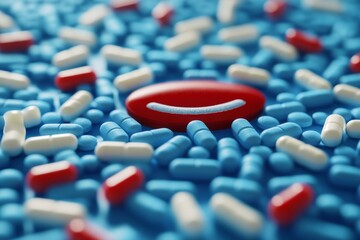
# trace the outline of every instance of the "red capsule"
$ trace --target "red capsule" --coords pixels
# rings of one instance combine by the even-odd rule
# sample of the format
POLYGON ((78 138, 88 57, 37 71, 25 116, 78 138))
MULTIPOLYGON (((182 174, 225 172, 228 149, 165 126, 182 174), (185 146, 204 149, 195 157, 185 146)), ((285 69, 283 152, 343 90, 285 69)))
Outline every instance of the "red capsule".
POLYGON ((350 61, 350 68, 352 72, 356 73, 360 73, 360 53, 355 54, 357 55, 352 56, 351 60, 350 61))
POLYGON ((69 240, 106 240, 110 239, 107 235, 103 230, 98 228, 98 227, 91 224, 82 219, 74 219, 70 221, 66 227, 66 232, 69 240))
POLYGON ((170 21, 173 14, 173 8, 168 4, 164 2, 159 2, 154 8, 152 12, 152 15, 154 19, 158 21, 160 25, 167 25, 170 21))
POLYGON ((62 71, 57 74, 55 81, 55 85, 60 89, 64 91, 69 91, 74 89, 80 85, 85 84, 91 84, 95 83, 96 79, 96 75, 92 68, 88 66, 76 68, 71 69, 62 71))
POLYGON ((278 194, 273 197, 270 201, 268 207, 268 212, 272 219, 280 225, 287 225, 291 223, 307 209, 313 201, 314 195, 313 189, 309 186, 301 183, 297 183, 292 185, 278 194))
POLYGON ((133 166, 131 166, 126 168, 114 175, 107 179, 104 183, 102 187, 105 197, 110 204, 119 204, 123 202, 129 195, 141 187, 144 181, 144 176, 141 170, 133 166))
POLYGON ((264 10, 267 15, 271 18, 274 19, 278 19, 283 16, 287 6, 287 4, 285 1, 281 0, 268 0, 265 4, 264 6, 264 10))
POLYGON ((0 51, 5 52, 20 52, 28 50, 29 47, 34 43, 33 38, 31 33, 27 31, 20 31, 16 32, 13 32, 0 34, 0 51))
POLYGON ((322 46, 321 42, 318 38, 307 35, 304 33, 300 31, 293 29, 289 29, 286 33, 286 38, 287 42, 295 47, 299 50, 308 53, 316 53, 321 51, 322 50, 322 46))
POLYGON ((136 10, 138 7, 138 0, 112 0, 110 4, 111 8, 115 11, 119 11, 136 10))
POLYGON ((56 162, 42 165, 31 168, 27 175, 27 182, 30 188, 34 190, 35 192, 40 193, 45 191, 54 186, 74 181, 76 180, 78 173, 76 167, 68 161, 59 161, 61 162, 56 162))

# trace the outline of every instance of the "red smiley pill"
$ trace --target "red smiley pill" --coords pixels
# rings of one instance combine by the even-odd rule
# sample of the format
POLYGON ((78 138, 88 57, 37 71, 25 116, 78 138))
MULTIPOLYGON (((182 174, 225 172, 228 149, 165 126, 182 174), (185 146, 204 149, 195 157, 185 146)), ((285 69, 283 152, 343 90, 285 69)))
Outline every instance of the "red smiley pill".
POLYGON ((240 118, 251 120, 255 118, 262 112, 265 102, 265 97, 262 93, 255 89, 247 86, 213 81, 176 81, 156 84, 142 88, 130 94, 126 101, 126 105, 129 115, 144 125, 155 128, 167 127, 175 131, 185 131, 188 123, 194 120, 199 120, 204 122, 209 128, 213 130, 229 128, 233 120, 240 118))

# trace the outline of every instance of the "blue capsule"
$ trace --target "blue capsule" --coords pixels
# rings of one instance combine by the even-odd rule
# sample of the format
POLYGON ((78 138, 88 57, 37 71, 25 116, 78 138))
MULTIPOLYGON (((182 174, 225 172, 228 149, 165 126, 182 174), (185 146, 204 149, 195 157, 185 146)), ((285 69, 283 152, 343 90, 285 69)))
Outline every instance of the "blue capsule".
POLYGON ((288 102, 280 104, 276 104, 270 105, 265 107, 265 112, 266 114, 275 118, 279 120, 280 121, 286 120, 286 119, 288 115, 289 114, 293 112, 305 112, 306 110, 303 104, 299 102, 295 101, 291 102, 288 102))
POLYGON ((71 122, 71 123, 80 125, 83 129, 84 133, 89 133, 87 132, 91 131, 92 127, 92 123, 89 119, 85 118, 80 118, 82 117, 78 118, 77 118, 72 121, 71 122))
POLYGON ((104 113, 101 111, 97 109, 91 109, 87 111, 87 112, 83 115, 93 123, 91 124, 98 124, 102 122, 104 117, 104 113))
POLYGON ((337 164, 344 165, 351 165, 352 163, 351 159, 346 156, 340 155, 334 155, 336 156, 332 156, 329 161, 330 161, 331 166, 332 165, 339 165, 337 164))
POLYGON ((231 125, 233 136, 237 139, 241 146, 248 149, 254 146, 259 146, 261 141, 260 136, 250 123, 245 119, 240 118, 233 121, 232 125, 231 125))
POLYGON ((314 123, 320 126, 323 126, 326 120, 326 119, 328 116, 326 113, 322 112, 316 112, 312 114, 312 117, 314 121, 314 123))
POLYGON ((302 103, 306 108, 316 108, 330 106, 335 101, 335 97, 333 92, 334 91, 330 90, 320 89, 322 90, 312 90, 304 92, 299 93, 296 97, 296 99, 302 103))
POLYGON ((35 100, 30 100, 32 101, 27 101, 26 104, 27 108, 29 106, 37 106, 39 109, 42 115, 46 113, 51 111, 52 110, 52 106, 48 103, 43 101, 35 100))
POLYGON ((239 199, 248 203, 253 203, 258 202, 262 194, 262 188, 260 184, 255 181, 250 180, 246 179, 242 179, 226 177, 217 177, 211 182, 210 186, 211 192, 214 194, 220 192, 227 193, 239 199))
POLYGON ((64 123, 62 124, 45 124, 40 127, 39 131, 40 135, 49 135, 60 134, 69 133, 73 134, 78 137, 82 135, 84 132, 84 131, 83 127, 77 124, 71 124, 73 123, 67 124, 68 123, 64 123))
POLYGON ((156 149, 154 154, 158 164, 161 166, 168 166, 168 165, 172 160, 176 158, 183 157, 192 144, 190 139, 187 137, 179 135, 174 137, 156 149))
POLYGON ((10 157, 8 155, 4 154, 2 150, 0 148, 0 169, 7 167, 9 163, 10 159, 10 157))
POLYGON ((268 116, 262 116, 257 119, 257 123, 258 127, 264 130, 269 128, 274 127, 280 124, 278 120, 276 118, 268 116))
POLYGON ((78 140, 78 149, 82 151, 93 151, 95 148, 97 144, 97 138, 91 135, 82 135, 78 140))
POLYGON ((269 147, 265 146, 261 146, 263 145, 259 146, 255 146, 251 148, 250 147, 249 153, 251 154, 255 154, 261 157, 264 161, 267 160, 272 153, 272 151, 269 147))
POLYGON ((316 146, 320 145, 321 139, 321 135, 317 131, 311 130, 307 130, 309 131, 304 131, 301 136, 301 140, 306 143, 311 145, 316 146))
POLYGON ((330 168, 329 177, 330 180, 334 185, 342 187, 350 188, 354 188, 359 186, 360 182, 360 169, 356 167, 343 165, 335 165, 330 168))
POLYGON ((199 146, 193 146, 195 147, 191 147, 188 152, 188 157, 191 158, 210 158, 210 154, 209 150, 206 149, 206 148, 199 146))
POLYGON ((258 155, 254 154, 248 154, 243 157, 240 171, 239 176, 242 178, 256 181, 260 181, 262 179, 263 175, 263 169, 264 161, 262 157, 258 155))
POLYGON ((16 231, 15 228, 10 222, 6 221, 0 220, 0 239, 12 239, 16 231))
POLYGON ((181 240, 182 238, 182 236, 174 232, 165 232, 163 233, 162 233, 158 236, 157 236, 156 240, 181 240))
POLYGON ((260 68, 269 69, 272 65, 276 59, 273 53, 272 52, 265 49, 261 49, 252 57, 251 61, 251 65, 255 67, 260 68))
POLYGON ((24 158, 24 166, 26 170, 27 171, 31 169, 32 167, 45 164, 49 161, 47 157, 43 155, 39 154, 30 154, 24 158))
POLYGON ((309 185, 315 189, 317 188, 318 183, 315 177, 314 177, 310 175, 294 175, 290 176, 274 177, 268 181, 268 189, 271 194, 277 194, 291 185, 295 183, 304 183, 309 185))
POLYGON ((263 144, 269 147, 274 147, 277 140, 281 137, 287 135, 292 137, 297 138, 302 134, 302 130, 300 126, 299 125, 295 123, 288 122, 283 124, 282 124, 272 128, 267 129, 262 132, 260 136, 263 144))
POLYGON ((15 169, 11 169, 9 168, 0 171, 0 188, 11 188, 16 189, 22 186, 24 177, 22 173, 19 171, 15 169))
POLYGON ((238 171, 239 169, 242 156, 241 155, 239 146, 235 139, 231 138, 222 138, 218 143, 218 160, 220 161, 222 169, 224 173, 234 173, 238 171))
POLYGON ((292 159, 286 154, 281 152, 276 152, 272 154, 271 154, 269 158, 269 165, 271 169, 278 173, 283 174, 287 174, 291 173, 294 169, 294 163, 292 159))
POLYGON ((129 141, 129 137, 125 131, 117 124, 114 122, 104 122, 100 127, 100 133, 102 137, 105 141, 116 141, 127 142, 129 141))
POLYGON ((270 94, 277 95, 281 93, 287 92, 290 87, 288 83, 284 80, 280 79, 271 79, 268 84, 267 86, 267 90, 270 94))
POLYGON ((113 95, 113 91, 114 91, 112 83, 109 80, 100 78, 99 80, 98 78, 95 84, 96 84, 96 95, 99 96, 103 96, 112 97, 113 95))
POLYGON ((126 111, 122 110, 115 110, 110 113, 110 118, 116 123, 130 135, 134 134, 135 133, 140 132, 142 131, 142 127, 140 123, 139 123, 134 119, 128 115, 126 111))
POLYGON ((176 67, 180 59, 180 55, 177 53, 170 52, 166 51, 152 50, 147 52, 146 57, 147 58, 149 62, 157 62, 162 63, 169 67, 176 67))
POLYGON ((170 163, 169 169, 170 173, 174 178, 186 180, 191 180, 195 181, 197 180, 204 181, 208 181, 220 175, 221 171, 221 166, 219 162, 215 160, 211 159, 195 159, 181 158, 177 158, 170 163))
POLYGON ((297 99, 296 100, 296 95, 292 93, 286 92, 285 93, 281 93, 276 96, 276 101, 282 103, 296 101, 297 99))
POLYGON ((147 143, 151 145, 155 148, 163 144, 172 138, 174 134, 170 129, 166 128, 161 128, 157 129, 146 131, 135 133, 130 137, 130 141, 133 142, 142 142, 147 143))
POLYGON ((60 114, 56 112, 49 112, 42 115, 42 122, 45 124, 55 124, 60 123, 62 122, 62 118, 60 114))
POLYGON ((360 88, 360 75, 358 72, 357 74, 353 74, 341 76, 340 81, 340 83, 350 85, 355 87, 360 88))
POLYGON ((21 110, 27 106, 25 101, 21 100, 13 99, 0 99, 0 113, 2 116, 5 112, 13 110, 21 110))
POLYGON ((342 155, 347 157, 351 160, 355 160, 357 156, 356 150, 348 146, 338 146, 340 147, 336 147, 334 151, 334 155, 342 155))
POLYGON ((108 178, 122 170, 124 167, 123 165, 119 164, 111 164, 107 166, 102 169, 101 174, 102 179, 104 180, 108 179, 108 178))
POLYGON ((216 145, 217 141, 215 137, 208 128, 202 121, 195 120, 190 122, 187 126, 187 133, 188 135, 196 145, 201 146, 209 150, 213 149, 216 145))
POLYGON ((85 155, 81 157, 81 162, 82 168, 85 174, 86 173, 92 173, 97 171, 100 165, 100 163, 96 156, 94 155, 85 155))
POLYGON ((190 70, 186 70, 183 75, 184 79, 212 79, 214 80, 219 79, 219 75, 218 71, 210 69, 204 69, 206 70, 200 69, 188 69, 190 70))
POLYGON ((287 119, 289 123, 290 122, 293 122, 297 124, 301 127, 303 128, 310 127, 312 125, 313 121, 312 117, 307 114, 308 113, 298 112, 294 112, 289 114, 287 119))
POLYGON ((348 203, 344 204, 340 207, 340 216, 344 223, 352 225, 353 224, 359 219, 360 219, 360 207, 354 204, 348 203))
POLYGON ((113 110, 115 106, 114 105, 114 99, 110 97, 106 96, 99 96, 94 99, 92 103, 96 109, 100 110, 105 113, 107 113, 113 110))
POLYGON ((319 196, 318 196, 315 203, 318 210, 321 216, 328 218, 334 219, 338 217, 339 215, 339 210, 343 202, 338 196, 331 194, 323 194, 319 196))
POLYGON ((0 206, 10 203, 16 203, 20 200, 20 196, 18 192, 16 190, 8 188, 4 188, 0 189, 0 206))
POLYGON ((185 181, 163 180, 152 180, 147 182, 145 187, 147 191, 153 195, 163 199, 166 200, 170 200, 172 196, 178 192, 188 192, 192 194, 196 194, 196 186, 191 182, 185 181))
POLYGON ((0 219, 6 221, 10 222, 12 225, 19 226, 19 227, 23 224, 25 217, 24 208, 22 204, 13 203, 9 203, 0 207, 0 219))

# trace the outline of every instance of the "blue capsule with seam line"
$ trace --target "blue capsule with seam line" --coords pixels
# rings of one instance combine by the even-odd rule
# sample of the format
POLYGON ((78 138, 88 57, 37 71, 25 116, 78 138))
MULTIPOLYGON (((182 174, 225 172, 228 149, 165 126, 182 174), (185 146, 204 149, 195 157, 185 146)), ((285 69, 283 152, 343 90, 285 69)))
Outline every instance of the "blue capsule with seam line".
POLYGON ((194 146, 190 148, 187 154, 189 158, 210 158, 210 154, 209 150, 203 147, 199 146, 194 146))
POLYGON ((286 120, 286 119, 288 115, 289 114, 293 112, 304 112, 306 111, 305 107, 301 102, 293 101, 291 102, 289 102, 278 104, 269 105, 265 107, 265 112, 266 114, 275 118, 279 120, 280 121, 286 120))
POLYGON ((210 187, 212 193, 214 194, 220 192, 224 192, 229 194, 239 199, 248 203, 253 203, 258 201, 262 195, 262 188, 260 184, 255 181, 245 179, 233 178, 220 176, 222 177, 217 177, 211 182, 210 187))
POLYGON ((63 123, 61 124, 45 124, 40 127, 39 131, 40 135, 50 135, 59 134, 70 133, 78 137, 82 135, 83 135, 84 131, 83 127, 78 124, 69 123, 63 123))
POLYGON ((233 121, 231 126, 233 135, 238 141, 240 145, 247 149, 251 148, 251 147, 260 145, 261 140, 260 136, 250 123, 246 119, 240 118, 233 121))
POLYGON ((110 118, 116 123, 130 135, 142 131, 142 125, 133 118, 129 116, 127 112, 124 110, 113 110, 110 114, 110 118))
POLYGON ((256 154, 248 154, 243 157, 240 171, 239 176, 240 177, 244 179, 254 180, 255 181, 259 181, 262 179, 263 175, 263 171, 264 159, 260 156, 256 154))
POLYGON ((302 129, 298 124, 290 122, 288 122, 279 125, 275 127, 264 130, 260 135, 262 143, 267 146, 270 147, 274 147, 277 140, 281 137, 286 135, 291 137, 298 138, 302 133, 302 129))
POLYGON ((317 197, 317 198, 315 202, 315 205, 321 216, 328 218, 332 218, 334 219, 338 217, 340 208, 343 203, 342 199, 336 195, 332 194, 322 194, 317 197))
POLYGON ((314 108, 330 106, 335 100, 335 96, 332 90, 320 89, 318 90, 312 90, 304 92, 299 93, 296 97, 296 99, 302 103, 306 108, 314 108))
POLYGON ((192 145, 191 141, 188 137, 180 135, 174 137, 162 145, 157 148, 154 153, 156 159, 158 164, 161 166, 168 166, 168 165, 172 160, 176 158, 183 157, 187 151, 192 145))
POLYGON ((209 150, 213 149, 216 145, 217 141, 215 137, 209 129, 203 122, 198 120, 195 120, 190 122, 187 126, 187 133, 188 135, 196 145, 201 146, 209 150))
POLYGON ((117 124, 114 122, 109 122, 111 121, 103 123, 100 127, 100 133, 102 137, 105 141, 116 141, 127 142, 129 141, 129 137, 125 131, 117 124))
POLYGON ((262 157, 263 160, 266 161, 272 153, 273 152, 270 148, 266 146, 261 145, 259 146, 255 146, 251 148, 250 147, 249 153, 251 154, 255 154, 261 157, 262 157))
POLYGON ((83 129, 84 133, 88 133, 87 132, 91 131, 92 127, 92 123, 89 119, 81 117, 79 117, 71 121, 71 123, 80 125, 83 129))
POLYGON ((318 183, 316 178, 311 175, 305 174, 301 175, 299 175, 285 176, 275 177, 271 178, 268 182, 268 191, 273 195, 274 195, 289 187, 290 186, 295 183, 304 183, 309 185, 315 190, 317 189, 318 183))
POLYGON ((189 181, 167 180, 151 180, 146 183, 145 187, 147 191, 153 195, 163 199, 166 200, 170 200, 173 195, 179 192, 188 192, 192 194, 196 194, 196 187, 193 183, 189 181))
POLYGON ((160 128, 158 129, 154 129, 152 130, 135 133, 130 137, 130 142, 142 142, 147 143, 151 145, 155 148, 163 144, 172 138, 174 134, 170 129, 166 128, 160 128))
POLYGON ((263 130, 273 127, 274 127, 280 124, 278 120, 276 118, 269 116, 262 116, 257 119, 257 123, 258 127, 262 129, 263 130))
POLYGON ((13 110, 21 110, 27 106, 25 101, 21 100, 13 99, 0 99, 0 113, 2 116, 5 112, 13 110))
POLYGON ((349 59, 346 57, 341 57, 334 59, 328 66, 323 73, 323 77, 332 83, 333 85, 339 82, 339 79, 348 71, 349 59))
POLYGON ((241 155, 239 146, 236 140, 232 138, 223 138, 219 140, 218 145, 218 160, 220 161, 223 172, 228 173, 234 173, 238 171, 239 169, 242 156, 241 155))
POLYGON ((43 123, 46 124, 57 124, 62 122, 62 118, 60 114, 61 113, 53 112, 49 112, 44 114, 43 114, 41 118, 43 123))
POLYGON ((97 193, 100 186, 100 183, 92 179, 82 179, 71 183, 62 184, 57 186, 55 186, 50 189, 46 192, 45 197, 57 200, 76 199, 96 200, 97 193))
POLYGON ((215 160, 211 159, 199 159, 181 158, 177 158, 171 162, 169 167, 169 171, 172 177, 179 179, 194 181, 208 181, 220 175, 221 171, 221 166, 219 162, 215 160))
POLYGON ((83 135, 78 138, 78 150, 85 151, 93 151, 95 148, 97 144, 97 138, 95 136, 91 135, 83 135))

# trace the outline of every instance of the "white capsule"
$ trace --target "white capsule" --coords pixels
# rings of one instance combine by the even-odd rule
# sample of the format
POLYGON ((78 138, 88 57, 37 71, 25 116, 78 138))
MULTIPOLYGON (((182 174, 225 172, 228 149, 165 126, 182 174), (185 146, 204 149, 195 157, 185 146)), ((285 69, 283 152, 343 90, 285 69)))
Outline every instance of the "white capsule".
POLYGON ((114 84, 117 89, 121 92, 128 92, 133 90, 141 86, 151 82, 153 78, 153 74, 151 69, 146 67, 144 67, 124 74, 119 75, 114 81, 114 84))
POLYGON ((82 29, 78 29, 69 27, 62 27, 59 32, 59 38, 63 39, 66 42, 76 45, 81 44, 81 45, 92 46, 96 43, 96 37, 94 33, 90 31, 82 29))
POLYGON ((213 22, 211 18, 206 16, 201 16, 203 17, 198 17, 182 21, 179 22, 175 24, 175 30, 178 34, 191 31, 196 31, 201 33, 205 33, 211 31, 213 27, 213 22))
POLYGON ((345 84, 339 84, 335 86, 333 90, 336 97, 338 101, 351 105, 356 106, 360 106, 360 88, 359 88, 345 84))
POLYGON ((19 155, 22 152, 25 139, 26 135, 26 130, 24 124, 24 120, 21 111, 9 111, 5 113, 4 118, 4 123, 3 136, 1 142, 1 148, 4 153, 13 156, 19 155))
POLYGON ((242 82, 252 84, 252 85, 263 86, 267 85, 270 78, 270 76, 269 72, 263 69, 259 68, 250 67, 238 64, 234 64, 230 66, 229 65, 228 72, 227 70, 229 76, 234 79, 242 82))
POLYGON ((352 120, 348 122, 346 126, 346 132, 349 137, 354 138, 360 139, 360 120, 352 120))
POLYGON ((193 237, 199 236, 203 233, 204 225, 204 219, 200 207, 193 196, 189 193, 185 192, 177 192, 171 199, 171 205, 172 211, 175 217, 177 224, 181 231, 182 231, 187 235, 193 237))
POLYGON ((316 10, 320 10, 325 11, 338 13, 343 11, 344 9, 343 5, 340 1, 336 0, 304 0, 302 1, 304 6, 310 9, 316 10))
POLYGON ((99 142, 95 149, 95 154, 98 159, 105 161, 133 162, 150 162, 152 158, 153 154, 153 147, 147 143, 133 142, 129 143, 109 141, 99 142))
POLYGON ((49 199, 41 198, 33 198, 26 201, 25 206, 25 212, 28 218, 36 222, 52 224, 56 224, 65 225, 73 219, 80 218, 86 218, 86 209, 80 204, 71 202, 61 201, 57 201, 49 199))
POLYGON ((234 46, 225 46, 209 45, 205 45, 203 46, 202 46, 200 51, 203 58, 209 60, 217 62, 234 62, 243 55, 243 51, 239 48, 234 46))
POLYGON ((222 223, 230 228, 242 236, 255 236, 260 234, 263 226, 263 219, 260 213, 254 209, 231 196, 225 193, 218 193, 213 195, 210 201, 211 210, 214 214, 222 223))
POLYGON ((200 44, 201 39, 201 35, 197 32, 185 32, 168 39, 164 44, 164 48, 168 51, 178 52, 182 52, 190 49, 195 47, 200 44))
POLYGON ((219 0, 219 2, 217 8, 217 18, 219 22, 227 24, 233 22, 237 6, 238 6, 241 1, 239 0, 219 0))
POLYGON ((93 99, 93 97, 91 93, 87 91, 83 90, 81 90, 77 92, 72 96, 61 106, 59 110, 60 114, 65 121, 70 121, 80 116, 83 112, 87 110, 93 99))
POLYGON ((82 14, 81 15, 79 19, 79 23, 82 25, 89 26, 95 26, 102 22, 103 20, 109 13, 110 12, 107 6, 103 4, 97 4, 82 14))
POLYGON ((325 89, 331 89, 332 87, 331 83, 328 81, 309 70, 305 69, 300 69, 295 72, 295 80, 303 87, 308 90, 325 89))
POLYGON ((257 40, 259 36, 259 30, 257 26, 253 24, 247 24, 243 25, 224 28, 223 29, 219 31, 218 35, 219 39, 225 42, 234 43, 247 43, 252 42, 257 40))
POLYGON ((57 134, 55 135, 49 135, 33 137, 26 139, 24 146, 24 152, 27 154, 41 154, 46 156, 50 156, 55 154, 63 150, 68 150, 66 149, 75 150, 77 149, 78 142, 76 136, 72 134, 57 134))
POLYGON ((307 144, 295 138, 288 136, 281 136, 276 142, 276 147, 277 151, 280 151, 286 153, 293 158, 293 160, 304 167, 308 168, 308 169, 317 171, 318 170, 322 170, 327 167, 328 162, 328 158, 327 154, 323 151, 309 144, 307 144))
POLYGON ((14 26, 14 22, 12 18, 8 15, 0 11, 0 29, 6 29, 10 28, 14 26))
POLYGON ((26 128, 30 128, 38 125, 41 124, 41 114, 40 109, 36 106, 29 106, 21 111, 24 120, 24 124, 26 128))
POLYGON ((298 55, 297 51, 295 47, 281 40, 274 37, 268 36, 262 36, 260 40, 260 47, 264 49, 266 49, 270 51, 279 58, 284 61, 294 61, 297 59, 298 55))
POLYGON ((18 90, 27 88, 30 84, 30 81, 28 77, 24 75, 16 73, 5 71, 0 70, 0 87, 3 87, 12 90, 18 90))
POLYGON ((141 53, 139 51, 127 48, 123 48, 115 45, 105 45, 101 50, 101 54, 103 55, 107 62, 117 65, 121 65, 125 64, 130 65, 139 65, 143 60, 141 53))
POLYGON ((70 68, 81 64, 86 62, 89 56, 89 48, 83 45, 78 45, 66 50, 60 52, 54 55, 52 62, 54 66, 64 69, 66 68, 70 68))
POLYGON ((342 141, 342 139, 344 131, 346 124, 344 119, 341 115, 337 114, 332 114, 327 117, 322 130, 321 135, 322 142, 323 142, 325 146, 332 147, 338 146, 342 141))

